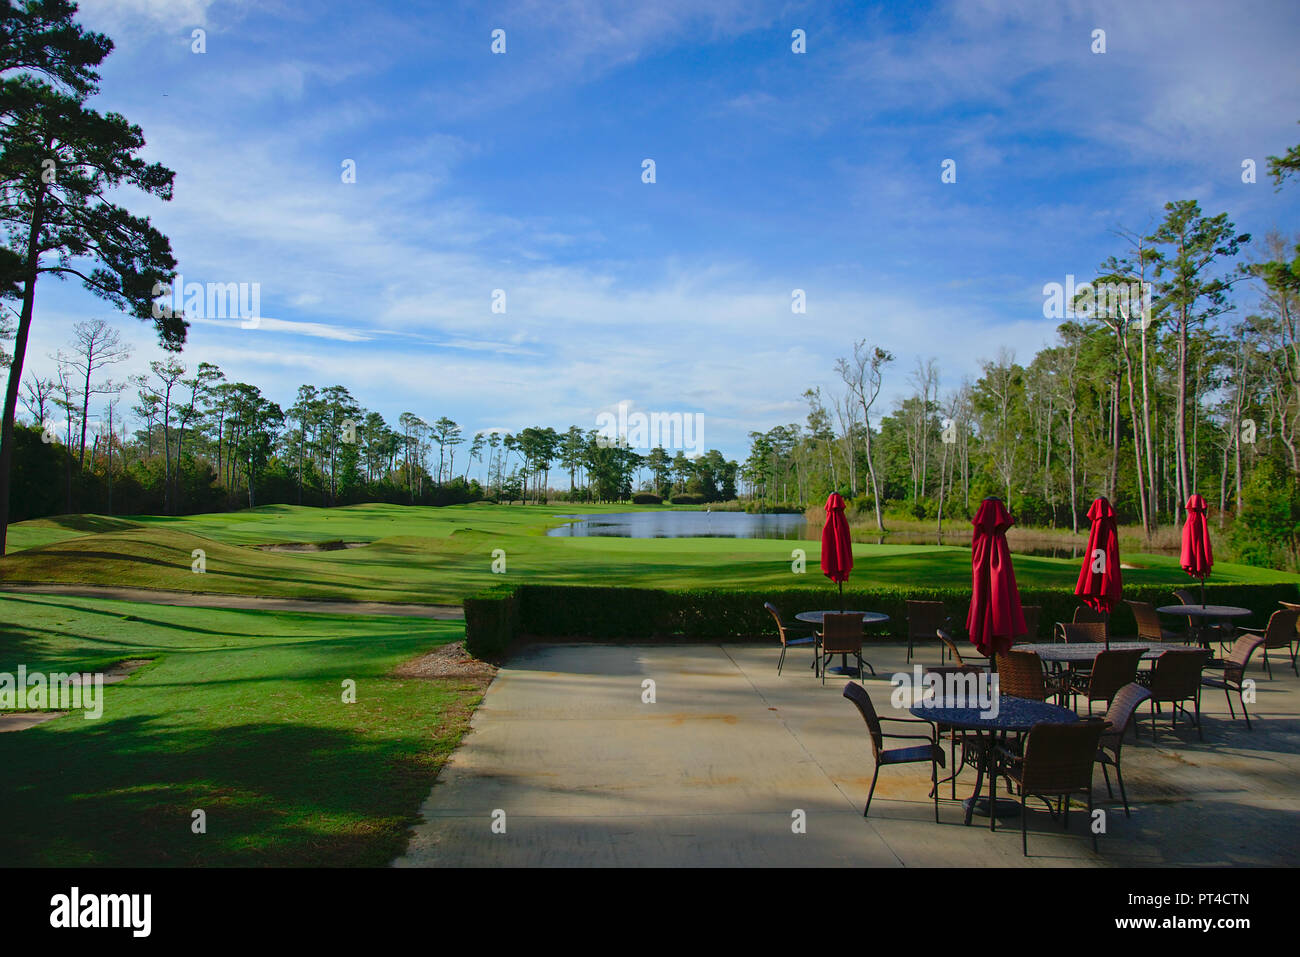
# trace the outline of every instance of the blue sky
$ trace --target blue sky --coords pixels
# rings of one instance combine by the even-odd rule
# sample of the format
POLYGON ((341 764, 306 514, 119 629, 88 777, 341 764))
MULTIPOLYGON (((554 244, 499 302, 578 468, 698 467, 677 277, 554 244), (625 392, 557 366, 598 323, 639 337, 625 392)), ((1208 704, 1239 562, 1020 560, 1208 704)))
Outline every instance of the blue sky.
MULTIPOLYGON (((896 352, 884 404, 902 395, 915 360, 935 357, 947 391, 1007 345, 1024 361, 1054 337, 1055 320, 1043 319, 1043 284, 1087 275, 1122 246, 1111 230, 1153 228, 1166 201, 1195 197, 1209 214, 1227 211, 1243 232, 1300 231, 1300 186, 1275 193, 1264 162, 1300 140, 1300 6, 1292 2, 827 4, 720 2, 474 4, 283 0, 82 0, 81 21, 115 39, 97 106, 122 112, 145 130, 149 155, 177 171, 174 202, 130 199, 171 237, 186 281, 260 283, 262 326, 196 320, 183 359, 210 361, 288 406, 300 383, 341 384, 393 424, 401 412, 452 417, 466 429, 595 426, 598 414, 618 407, 704 414, 704 444, 743 459, 749 432, 805 418, 804 388, 835 389, 834 361, 862 337, 896 352), (1258 183, 1241 183, 1242 159, 1258 162, 1258 183), (806 290, 807 314, 791 314, 791 291, 806 290), (941 183, 942 160, 956 160, 957 183, 941 183), (492 290, 506 290, 506 314, 491 313, 492 290), (793 29, 807 31, 807 53, 791 52, 793 29), (491 53, 491 32, 506 30, 506 54, 491 53), (206 30, 206 54, 191 53, 193 29, 206 30), (1106 30, 1106 53, 1091 53, 1093 30, 1106 30), (656 161, 656 183, 641 182, 643 159, 656 161), (356 161, 356 183, 340 181, 345 159, 356 161)), ((40 287, 28 368, 47 375, 74 322, 112 312, 71 283, 40 287)), ((147 326, 121 318, 136 355, 118 378, 161 356, 147 326)))

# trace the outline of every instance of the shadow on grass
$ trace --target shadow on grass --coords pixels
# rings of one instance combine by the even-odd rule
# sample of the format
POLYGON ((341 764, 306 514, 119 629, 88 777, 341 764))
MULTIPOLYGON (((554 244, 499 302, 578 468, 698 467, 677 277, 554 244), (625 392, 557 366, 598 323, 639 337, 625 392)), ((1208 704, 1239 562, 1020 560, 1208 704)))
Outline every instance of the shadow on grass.
POLYGON ((383 866, 402 851, 410 828, 445 756, 415 734, 391 737, 288 723, 254 723, 215 729, 176 729, 157 718, 131 717, 59 733, 39 729, 0 736, 0 762, 7 771, 0 781, 0 818, 7 822, 5 859, 8 866, 383 866), (205 811, 207 834, 192 833, 192 811, 205 811))

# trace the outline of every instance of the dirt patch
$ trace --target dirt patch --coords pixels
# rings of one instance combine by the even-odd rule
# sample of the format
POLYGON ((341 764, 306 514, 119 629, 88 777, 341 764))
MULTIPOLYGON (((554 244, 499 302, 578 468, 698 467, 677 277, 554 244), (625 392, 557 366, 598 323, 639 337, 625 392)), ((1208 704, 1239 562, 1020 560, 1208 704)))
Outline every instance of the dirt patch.
POLYGON ((371 543, 369 542, 358 542, 331 541, 327 542, 306 542, 263 544, 251 546, 259 550, 274 552, 318 552, 339 550, 362 547, 371 543))
POLYGON ((496 675, 498 669, 490 663, 475 658, 466 651, 463 642, 454 642, 440 647, 429 653, 399 666, 392 674, 397 677, 428 678, 463 677, 490 679, 496 675))

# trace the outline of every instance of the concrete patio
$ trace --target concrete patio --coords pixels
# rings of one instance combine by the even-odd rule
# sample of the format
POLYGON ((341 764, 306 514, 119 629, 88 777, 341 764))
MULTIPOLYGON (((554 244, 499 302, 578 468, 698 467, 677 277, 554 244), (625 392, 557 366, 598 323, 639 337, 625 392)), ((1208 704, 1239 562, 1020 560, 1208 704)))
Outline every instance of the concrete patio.
MULTIPOLYGON (((1166 709, 1155 745, 1144 705, 1141 742, 1126 739, 1123 767, 1133 817, 1108 798, 1099 769, 1094 782, 1097 801, 1107 812, 1099 853, 1093 853, 1083 810, 1070 814, 1070 833, 1063 833, 1038 802, 1031 802, 1029 858, 1022 858, 1018 819, 1004 819, 992 834, 984 817, 966 828, 960 802, 974 787, 970 768, 957 781, 957 802, 943 785, 939 824, 934 824, 926 764, 882 768, 869 819, 861 815, 874 765, 864 722, 841 693, 845 679, 828 677, 825 688, 809 671, 810 648, 791 648, 782 677, 775 674, 779 647, 763 645, 533 645, 503 667, 473 719, 472 730, 449 761, 422 808, 423 818, 398 866, 1223 866, 1300 864, 1300 679, 1276 661, 1272 681, 1252 662, 1258 690, 1253 733, 1229 717, 1222 690, 1204 690, 1204 743, 1184 721, 1171 733, 1166 709), (653 679, 656 703, 643 703, 643 681, 653 679), (806 833, 793 833, 796 810, 806 815, 806 833), (505 833, 494 833, 493 821, 504 819, 505 833)), ((878 644, 866 650, 880 677, 866 682, 879 714, 891 714, 889 674, 908 669, 902 644, 878 644)), ((937 648, 920 651, 922 663, 938 664, 937 648)))

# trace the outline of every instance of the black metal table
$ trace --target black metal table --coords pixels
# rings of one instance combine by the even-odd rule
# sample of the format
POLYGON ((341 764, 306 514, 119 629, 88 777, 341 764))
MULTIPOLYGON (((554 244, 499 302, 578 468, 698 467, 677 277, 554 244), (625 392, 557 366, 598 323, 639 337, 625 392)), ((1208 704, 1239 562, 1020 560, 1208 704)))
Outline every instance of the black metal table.
POLYGON ((1167 643, 1148 641, 1112 641, 1108 643, 1099 642, 1049 643, 1030 643, 1014 646, 1012 650, 1036 653, 1045 662, 1075 663, 1093 661, 1103 650, 1144 650, 1143 660, 1155 659, 1168 647, 1167 643))
MULTIPOLYGON (((979 707, 949 706, 946 701, 918 704, 909 710, 913 715, 937 725, 975 733, 979 741, 976 785, 971 797, 965 803, 966 811, 965 824, 969 825, 979 803, 983 779, 987 773, 989 781, 989 794, 987 801, 991 830, 995 829, 995 820, 999 813, 996 795, 996 767, 993 756, 998 739, 1009 733, 1026 733, 1036 724, 1044 722, 1066 724, 1081 720, 1074 711, 1046 702, 1000 695, 997 716, 984 716, 979 707)), ((1011 809, 1018 813, 1019 808, 1012 804, 1011 809)))
MULTIPOLYGON (((826 614, 841 614, 858 615, 862 617, 864 626, 884 623, 890 621, 890 616, 882 613, 853 610, 840 611, 836 610, 820 610, 797 613, 796 620, 821 626, 826 614)), ((842 666, 835 668, 829 669, 831 673, 848 677, 861 677, 859 668, 847 666, 847 654, 841 654, 842 666)))
MULTIPOLYGON (((1188 604, 1162 606, 1156 609, 1158 613, 1182 616, 1187 616, 1191 627, 1191 619, 1215 620, 1222 622, 1238 618, 1250 617, 1254 613, 1249 609, 1237 606, 1188 604)), ((1202 624, 1194 627, 1196 639, 1205 647, 1209 648, 1209 642, 1201 632, 1206 626, 1202 624)))

